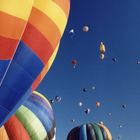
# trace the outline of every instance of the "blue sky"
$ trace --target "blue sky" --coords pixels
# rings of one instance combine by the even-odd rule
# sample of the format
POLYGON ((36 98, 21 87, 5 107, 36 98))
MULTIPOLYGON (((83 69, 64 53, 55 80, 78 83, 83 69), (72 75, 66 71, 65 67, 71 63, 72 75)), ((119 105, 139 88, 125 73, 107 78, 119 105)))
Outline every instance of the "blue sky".
POLYGON ((59 51, 53 65, 38 89, 42 94, 51 99, 58 95, 62 97, 62 101, 59 103, 54 103, 53 107, 57 125, 57 140, 65 140, 68 133, 72 128, 83 123, 90 122, 97 122, 101 120, 108 126, 112 133, 114 140, 120 135, 122 136, 121 140, 138 140, 140 127, 140 121, 139 123, 140 113, 140 65, 137 65, 137 62, 140 58, 140 44, 139 46, 140 38, 140 0, 71 0, 71 10, 68 23, 63 38, 62 38, 59 51), (99 45, 102 40, 106 47, 105 60, 101 61, 99 58, 99 45), (74 70, 70 62, 75 58, 78 62, 77 66, 74 70), (89 32, 85 33, 81 30, 85 24, 89 26, 89 32), (71 38, 69 34, 69 29, 74 29, 76 34, 71 38), (92 112, 88 115, 84 115, 84 109, 88 107, 92 112), (101 101, 101 107, 97 109, 95 105, 96 101, 101 101), (85 105, 80 108, 77 104, 81 100, 85 105), (115 63, 111 60, 114 56, 118 59, 115 63), (121 105, 126 104, 128 108, 122 109, 121 105), (82 88, 87 88, 87 92, 83 93, 82 88), (93 86, 97 87, 94 91, 90 88, 93 86), (69 120, 75 119, 74 124, 69 120), (108 116, 109 112, 111 112, 112 116, 108 116), (119 125, 123 125, 123 127, 119 129, 119 125))

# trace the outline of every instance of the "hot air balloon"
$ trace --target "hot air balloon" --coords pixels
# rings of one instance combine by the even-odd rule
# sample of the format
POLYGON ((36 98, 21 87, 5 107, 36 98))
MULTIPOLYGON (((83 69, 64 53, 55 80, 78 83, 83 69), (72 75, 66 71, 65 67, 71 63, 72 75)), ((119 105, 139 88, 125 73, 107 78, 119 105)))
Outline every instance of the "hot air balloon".
POLYGON ((112 140, 112 138, 111 134, 106 126, 102 125, 103 124, 87 123, 89 124, 84 124, 80 126, 73 128, 68 135, 67 140, 112 140))
POLYGON ((78 102, 78 106, 81 107, 83 106, 83 102, 78 102))
POLYGON ((59 96, 55 96, 55 100, 58 102, 62 101, 61 100, 61 97, 59 96))
POLYGON ((73 123, 76 121, 73 119, 70 121, 73 123))
POLYGON ((46 140, 55 140, 56 130, 55 122, 53 114, 52 108, 49 102, 44 96, 37 92, 34 92, 28 99, 17 111, 5 124, 0 130, 0 136, 3 134, 3 136, 7 137, 9 139, 3 139, 0 137, 0 140, 46 140))
POLYGON ((111 59, 114 61, 112 62, 116 62, 117 60, 117 58, 115 57, 111 59))
POLYGON ((86 108, 84 111, 86 115, 90 114, 91 110, 90 108, 86 108))
POLYGON ((83 88, 83 92, 87 92, 87 88, 83 88))
POLYGON ((71 63, 73 66, 73 68, 76 68, 78 62, 76 61, 78 60, 72 60, 71 63))
POLYGON ((101 42, 99 48, 100 53, 104 54, 106 51, 106 50, 105 46, 103 42, 101 42))
POLYGON ((97 101, 96 104, 96 106, 98 109, 101 105, 101 103, 97 101))
POLYGON ((69 32, 70 37, 73 37, 75 33, 75 30, 73 29, 72 28, 69 32))
POLYGON ((83 27, 83 32, 88 32, 89 30, 89 25, 88 27, 87 25, 83 27))
POLYGON ((140 60, 139 61, 138 59, 137 64, 140 64, 140 60))
MULTIPOLYGON (((14 22, 13 23, 13 19, 7 19, 6 15, 2 15, 5 16, 1 19, 4 19, 12 25, 14 24, 14 26, 11 26, 11 30, 8 29, 10 35, 18 42, 19 39, 21 43, 15 43, 13 40, 14 47, 8 45, 12 45, 10 41, 0 40, 0 45, 3 46, 2 44, 6 44, 7 41, 9 44, 5 45, 4 49, 0 50, 1 54, 0 61, 6 60, 1 64, 0 71, 1 75, 0 92, 0 113, 1 111, 0 120, 0 127, 4 124, 18 108, 23 102, 25 100, 31 95, 33 90, 37 87, 44 77, 52 64, 57 52, 60 40, 63 34, 66 25, 69 12, 70 2, 69 0, 45 0, 37 1, 39 0, 34 0, 33 7, 32 7, 31 0, 27 0, 21 3, 17 0, 13 1, 9 0, 5 2, 4 0, 0 0, 0 11, 5 11, 11 13, 12 15, 16 14, 20 18, 20 11, 22 11, 21 18, 22 20, 22 15, 27 20, 27 10, 32 8, 26 27, 20 40, 20 33, 19 31, 18 36, 14 36, 13 32, 17 33, 18 31, 15 30, 15 27, 18 27, 18 21, 14 22), (15 53, 13 53, 9 55, 10 50, 15 53), (16 47, 18 49, 11 50, 16 47), (21 6, 17 6, 18 3, 21 6), (6 3, 5 5, 2 3, 6 3), (24 15, 26 12, 26 16, 24 15), (14 100, 7 100, 12 99, 14 100), (9 61, 9 63, 6 62, 9 61)), ((2 26, 0 24, 0 33, 3 27, 6 31, 8 26, 4 26, 4 22, 2 26)), ((3 32, 2 32, 3 36, 7 36, 3 32)), ((10 38, 10 36, 6 37, 10 38)))
POLYGON ((102 52, 100 55, 100 59, 103 60, 104 60, 105 56, 102 52))
POLYGON ((127 107, 126 103, 125 105, 124 103, 122 106, 123 109, 126 109, 127 107))

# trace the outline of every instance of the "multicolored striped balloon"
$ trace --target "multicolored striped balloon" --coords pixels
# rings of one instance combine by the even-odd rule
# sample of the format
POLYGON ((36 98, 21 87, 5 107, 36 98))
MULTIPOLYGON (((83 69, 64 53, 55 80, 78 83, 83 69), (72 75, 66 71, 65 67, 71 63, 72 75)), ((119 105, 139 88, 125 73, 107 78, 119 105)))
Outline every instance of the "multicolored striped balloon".
MULTIPOLYGON (((20 15, 18 11, 23 11, 27 17, 29 16, 28 22, 23 33, 23 27, 20 35, 19 29, 17 32, 16 26, 18 29, 18 22, 15 22, 12 20, 5 19, 6 25, 1 26, 0 22, 0 33, 2 27, 6 30, 8 23, 12 25, 8 35, 12 38, 17 33, 19 37, 16 37, 16 43, 14 43, 14 48, 10 56, 10 57, 5 53, 9 52, 13 47, 8 45, 13 43, 9 41, 10 40, 6 41, 10 43, 6 45, 0 39, 0 66, 1 64, 0 70, 1 76, 0 74, 1 79, 0 88, 0 113, 1 111, 0 120, 0 127, 4 124, 18 108, 23 102, 25 100, 30 96, 32 92, 38 85, 44 77, 48 71, 53 62, 57 52, 60 40, 63 34, 66 25, 69 12, 70 4, 70 0, 34 0, 33 6, 32 1, 28 0, 20 3, 18 0, 11 0, 6 1, 4 0, 0 0, 0 12, 2 8, 3 9, 8 9, 10 14, 17 13, 18 17, 20 15), (17 4, 20 4, 20 7, 15 4, 15 1, 18 1, 17 4), (3 4, 5 1, 5 7, 3 8, 3 4), (32 6, 32 10, 30 14, 31 5, 32 6), (27 10, 30 15, 27 16, 27 10), (22 31, 23 34, 21 38, 22 31), (19 40, 21 42, 18 44, 19 40), (17 11, 14 10, 17 8, 17 11)), ((3 36, 7 36, 2 32, 0 35, 3 36)), ((23 19, 22 16, 25 17, 22 14, 21 19, 23 19)))
POLYGON ((14 116, 11 117, 0 130, 0 140, 55 140, 56 130, 55 122, 52 108, 49 102, 44 96, 37 92, 34 92, 31 96, 17 111, 14 116))
POLYGON ((80 126, 76 127, 70 131, 70 133, 68 135, 67 140, 112 140, 112 137, 110 132, 106 126, 102 124, 88 123, 89 124, 84 124, 80 126))

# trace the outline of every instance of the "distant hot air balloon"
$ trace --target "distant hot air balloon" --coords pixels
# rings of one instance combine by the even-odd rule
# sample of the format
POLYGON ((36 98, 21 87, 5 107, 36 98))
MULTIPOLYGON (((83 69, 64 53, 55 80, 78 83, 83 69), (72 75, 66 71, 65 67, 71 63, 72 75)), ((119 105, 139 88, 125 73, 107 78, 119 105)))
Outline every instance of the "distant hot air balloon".
POLYGON ((111 134, 108 129, 105 125, 92 123, 87 123, 89 124, 84 124, 80 126, 73 128, 68 135, 67 140, 112 140, 112 138, 111 134))
POLYGON ((103 121, 99 121, 99 123, 97 123, 103 125, 105 123, 103 121))
POLYGON ((97 101, 96 104, 96 106, 97 108, 101 106, 101 103, 97 101))
POLYGON ((73 123, 76 121, 73 119, 70 121, 73 123))
POLYGON ((106 50, 105 46, 103 42, 101 42, 99 48, 100 53, 103 54, 107 51, 106 50))
POLYGON ((111 59, 114 61, 112 62, 116 62, 117 60, 117 58, 115 57, 111 59))
POLYGON ((58 102, 62 101, 61 100, 61 97, 59 96, 55 96, 55 100, 58 102))
POLYGON ((100 59, 103 60, 104 60, 105 56, 102 52, 100 55, 100 59))
POLYGON ((124 103, 122 106, 123 109, 126 109, 127 107, 126 103, 125 105, 124 103))
POLYGON ((87 88, 83 88, 83 92, 87 92, 87 88))
POLYGON ((1 136, 2 133, 4 138, 8 137, 8 139, 3 139, 0 137, 0 140, 46 140, 55 140, 56 130, 55 122, 52 108, 49 102, 44 96, 37 92, 35 92, 29 98, 17 111, 5 124, 0 130, 0 136, 1 136))
POLYGON ((85 114, 88 114, 86 115, 90 114, 91 111, 90 108, 87 108, 84 110, 85 114))
POLYGON ((83 32, 88 32, 89 30, 89 25, 88 27, 87 25, 83 27, 83 32))
POLYGON ((51 99, 50 102, 52 104, 55 102, 54 99, 51 99))
POLYGON ((0 127, 4 124, 18 108, 23 102, 25 100, 30 96, 33 90, 35 90, 46 74, 52 64, 57 52, 60 40, 63 34, 66 25, 69 12, 70 2, 69 0, 40 0, 42 1, 34 0, 34 4, 32 0, 25 0, 24 2, 20 2, 17 0, 12 1, 10 0, 4 1, 6 0, 0 0, 0 17, 2 20, 0 23, 0 45, 2 48, 0 51, 0 113, 0 127), (28 20, 28 24, 25 26, 27 20, 28 20), (30 17, 28 16, 30 12, 30 17), (24 27, 25 29, 23 33, 24 27), (19 40, 20 42, 18 46, 19 40))
POLYGON ((76 68, 78 62, 76 61, 78 60, 72 60, 71 63, 73 66, 73 68, 76 68))
POLYGON ((78 102, 78 106, 80 107, 83 106, 83 102, 78 102))
POLYGON ((75 30, 73 29, 72 28, 69 32, 70 37, 73 37, 75 33, 75 30))
POLYGON ((138 59, 137 64, 140 64, 140 60, 139 61, 138 59))
POLYGON ((92 90, 95 90, 97 88, 94 86, 92 86, 92 90))

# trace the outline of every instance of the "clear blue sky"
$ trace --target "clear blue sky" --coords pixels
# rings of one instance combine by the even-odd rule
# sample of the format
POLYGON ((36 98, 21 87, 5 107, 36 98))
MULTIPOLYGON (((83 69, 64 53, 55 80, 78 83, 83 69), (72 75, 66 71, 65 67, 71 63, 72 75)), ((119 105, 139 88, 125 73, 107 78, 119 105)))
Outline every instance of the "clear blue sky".
POLYGON ((65 140, 68 133, 73 127, 86 122, 97 122, 101 120, 108 126, 112 133, 114 140, 116 140, 118 135, 122 136, 121 140, 138 140, 140 127, 140 85, 140 66, 136 63, 140 58, 140 1, 138 0, 71 0, 71 10, 68 24, 64 35, 62 39, 59 51, 55 61, 52 67, 38 89, 42 93, 46 95, 50 99, 54 98, 57 94, 62 97, 62 101, 53 105, 57 126, 57 140, 65 140), (103 41, 106 46, 105 60, 101 61, 99 58, 99 52, 98 48, 101 41, 103 41), (72 69, 71 62, 74 58, 78 61, 78 65, 76 69, 72 69), (81 32, 84 25, 88 25, 90 29, 88 33, 81 32), (88 115, 84 115, 84 110, 87 106, 91 109, 91 113, 88 115), (69 35, 69 30, 73 28, 75 30, 75 34, 72 39, 69 35), (96 101, 101 101, 101 107, 97 109, 95 105, 96 101), (79 101, 83 101, 84 105, 81 109, 77 104, 79 101), (122 109, 121 104, 127 104, 127 109, 122 109), (91 88, 94 84, 96 86, 96 90, 92 92, 91 88), (81 92, 83 88, 87 88, 89 90, 85 93, 81 92), (112 58, 117 57, 117 62, 113 64, 112 58), (71 119, 76 119, 75 123, 70 122, 71 119), (107 115, 110 111, 112 113, 111 117, 107 115), (119 128, 120 123, 124 127, 119 128))

